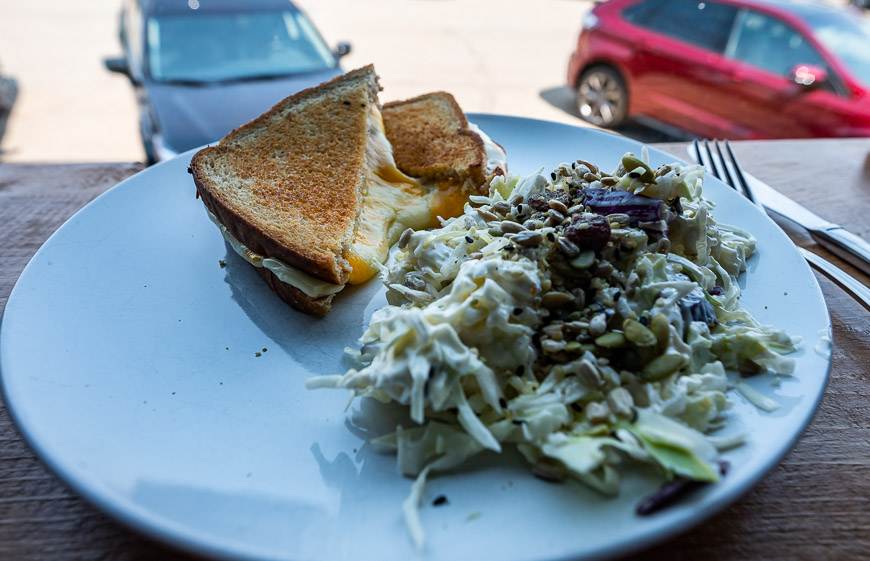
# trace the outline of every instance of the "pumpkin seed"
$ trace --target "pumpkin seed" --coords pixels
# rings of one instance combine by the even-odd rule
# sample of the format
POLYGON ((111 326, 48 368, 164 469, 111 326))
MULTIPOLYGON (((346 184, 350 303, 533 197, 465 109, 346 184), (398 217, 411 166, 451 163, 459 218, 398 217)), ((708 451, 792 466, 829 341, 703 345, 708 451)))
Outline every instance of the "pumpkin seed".
POLYGON ((611 410, 617 415, 623 417, 628 418, 632 417, 633 399, 628 390, 622 387, 617 387, 610 391, 607 397, 607 402, 611 410))
POLYGON ((626 340, 624 334, 619 332, 613 331, 600 336, 595 339, 595 345, 605 348, 618 348, 623 346, 626 340))
POLYGON ((659 313, 652 317, 649 328, 651 332, 655 335, 658 345, 659 350, 664 350, 668 345, 670 334, 669 323, 667 319, 663 314, 659 313))
POLYGON ((656 335, 649 329, 639 322, 633 319, 626 319, 623 323, 623 330, 626 338, 637 346, 646 347, 656 345, 657 341, 656 335))
POLYGON ((651 183, 655 182, 655 173, 645 162, 633 155, 627 154, 621 160, 622 167, 626 170, 627 173, 638 173, 638 179, 645 183, 651 183))
POLYGON ((668 352, 657 357, 648 363, 644 368, 642 372, 642 378, 646 381, 658 381, 663 379, 687 365, 687 360, 684 355, 674 352, 668 352))

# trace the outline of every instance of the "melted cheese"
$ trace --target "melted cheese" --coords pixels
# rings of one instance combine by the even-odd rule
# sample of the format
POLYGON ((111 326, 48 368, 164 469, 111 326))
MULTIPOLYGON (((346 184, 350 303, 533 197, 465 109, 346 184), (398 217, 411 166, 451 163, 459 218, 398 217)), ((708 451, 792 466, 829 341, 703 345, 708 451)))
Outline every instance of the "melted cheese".
POLYGON ((272 258, 266 258, 252 251, 239 240, 232 235, 213 213, 206 209, 208 216, 219 229, 225 240, 238 255, 255 267, 260 267, 268 269, 282 282, 295 287, 311 298, 318 298, 334 294, 343 289, 344 285, 331 284, 316 278, 279 260, 272 258))
POLYGON ((351 267, 348 283, 355 284, 366 282, 377 274, 387 257, 390 248, 407 228, 420 229, 438 226, 438 217, 446 218, 461 215, 467 196, 459 185, 432 185, 423 183, 404 174, 396 166, 391 146, 384 133, 382 116, 374 104, 369 115, 369 139, 366 154, 367 174, 367 187, 352 244, 345 256, 351 267))

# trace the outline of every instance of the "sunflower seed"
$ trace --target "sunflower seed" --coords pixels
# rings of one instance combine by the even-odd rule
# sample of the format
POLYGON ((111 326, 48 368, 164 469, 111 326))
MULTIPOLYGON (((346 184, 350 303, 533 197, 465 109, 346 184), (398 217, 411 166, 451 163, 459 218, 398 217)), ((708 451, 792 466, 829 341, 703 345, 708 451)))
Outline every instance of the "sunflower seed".
POLYGON ((411 236, 413 233, 413 229, 407 228, 401 235, 397 243, 398 247, 402 249, 407 246, 407 245, 410 240, 411 236))
POLYGON ((577 256, 580 252, 579 248, 572 242, 566 238, 560 237, 557 241, 559 248, 567 257, 572 258, 577 256))
POLYGON ((610 410, 606 404, 601 402, 590 402, 585 409, 586 415, 590 422, 595 423, 604 422, 609 420, 610 410))
POLYGON ((617 184, 618 183, 618 179, 614 177, 610 176, 606 176, 608 177, 604 177, 599 180, 602 185, 607 187, 611 187, 617 184))
POLYGON ((526 231, 526 228, 519 223, 507 220, 505 220, 500 223, 500 228, 503 233, 517 233, 521 232, 526 231))
POLYGON ((475 210, 484 221, 488 222, 499 219, 499 216, 494 213, 482 208, 479 208, 475 210))
POLYGON ((563 351, 565 349, 566 343, 563 341, 558 341, 550 339, 541 339, 541 348, 544 353, 553 354, 563 351))
POLYGON ((495 203, 491 207, 493 211, 503 215, 509 213, 511 206, 505 201, 499 201, 495 203))
POLYGON ((572 294, 566 292, 556 291, 552 291, 544 294, 542 298, 542 304, 546 307, 551 309, 566 305, 567 304, 574 301, 574 298, 572 294))
POLYGON ((633 400, 631 394, 625 388, 617 387, 609 392, 607 398, 607 402, 611 411, 620 417, 630 418, 632 414, 633 400))
POLYGON ((557 211, 563 215, 568 213, 568 207, 562 202, 557 199, 550 199, 548 202, 548 206, 553 210, 557 211))
POLYGON ((593 173, 589 172, 591 173, 586 173, 583 175, 583 179, 588 182, 592 182, 598 180, 599 178, 597 174, 593 173))
POLYGON ((592 317, 589 323, 589 331, 592 336, 597 336, 601 335, 605 332, 606 328, 606 315, 603 313, 599 313, 592 317))
POLYGON ((564 214, 555 209, 551 209, 547 212, 547 216, 550 218, 556 219, 560 224, 565 218, 564 214))
POLYGON ((512 241, 522 246, 531 247, 539 245, 543 240, 543 236, 540 232, 524 230, 512 236, 512 241))
POLYGON ((593 173, 599 173, 599 169, 596 165, 586 161, 578 159, 576 162, 583 165, 593 173))

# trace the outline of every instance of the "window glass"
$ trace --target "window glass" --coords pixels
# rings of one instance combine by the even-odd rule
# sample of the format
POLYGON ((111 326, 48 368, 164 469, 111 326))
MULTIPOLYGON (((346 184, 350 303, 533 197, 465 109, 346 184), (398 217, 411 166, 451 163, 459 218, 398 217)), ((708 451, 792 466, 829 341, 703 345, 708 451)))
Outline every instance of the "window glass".
POLYGON ((816 38, 840 60, 856 78, 866 86, 870 87, 870 20, 857 18, 848 13, 828 12, 810 16, 803 18, 814 30, 816 38))
POLYGON ((180 81, 211 82, 229 80, 242 80, 249 77, 278 76, 315 71, 335 66, 336 61, 322 39, 303 14, 287 11, 240 13, 176 14, 156 16, 148 21, 147 32, 148 62, 152 78, 159 81, 180 81))
POLYGON ((655 31, 715 52, 724 52, 737 11, 733 6, 712 2, 685 0, 647 0, 626 9, 623 14, 628 21, 655 31))
POLYGON ((783 21, 748 9, 741 15, 735 35, 735 41, 729 54, 733 58, 778 75, 789 77, 794 67, 800 64, 805 64, 826 67, 824 59, 802 35, 783 21))

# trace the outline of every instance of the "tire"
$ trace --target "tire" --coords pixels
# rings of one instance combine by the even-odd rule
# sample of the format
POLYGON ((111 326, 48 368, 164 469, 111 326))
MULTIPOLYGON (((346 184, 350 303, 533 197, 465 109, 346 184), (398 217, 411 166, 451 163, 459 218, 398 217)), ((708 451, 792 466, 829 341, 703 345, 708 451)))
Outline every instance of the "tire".
POLYGON ((579 116, 584 120, 594 125, 606 128, 614 128, 624 123, 628 114, 629 96, 625 83, 620 74, 612 67, 600 65, 588 68, 582 74, 577 83, 576 90, 576 108, 579 116))

